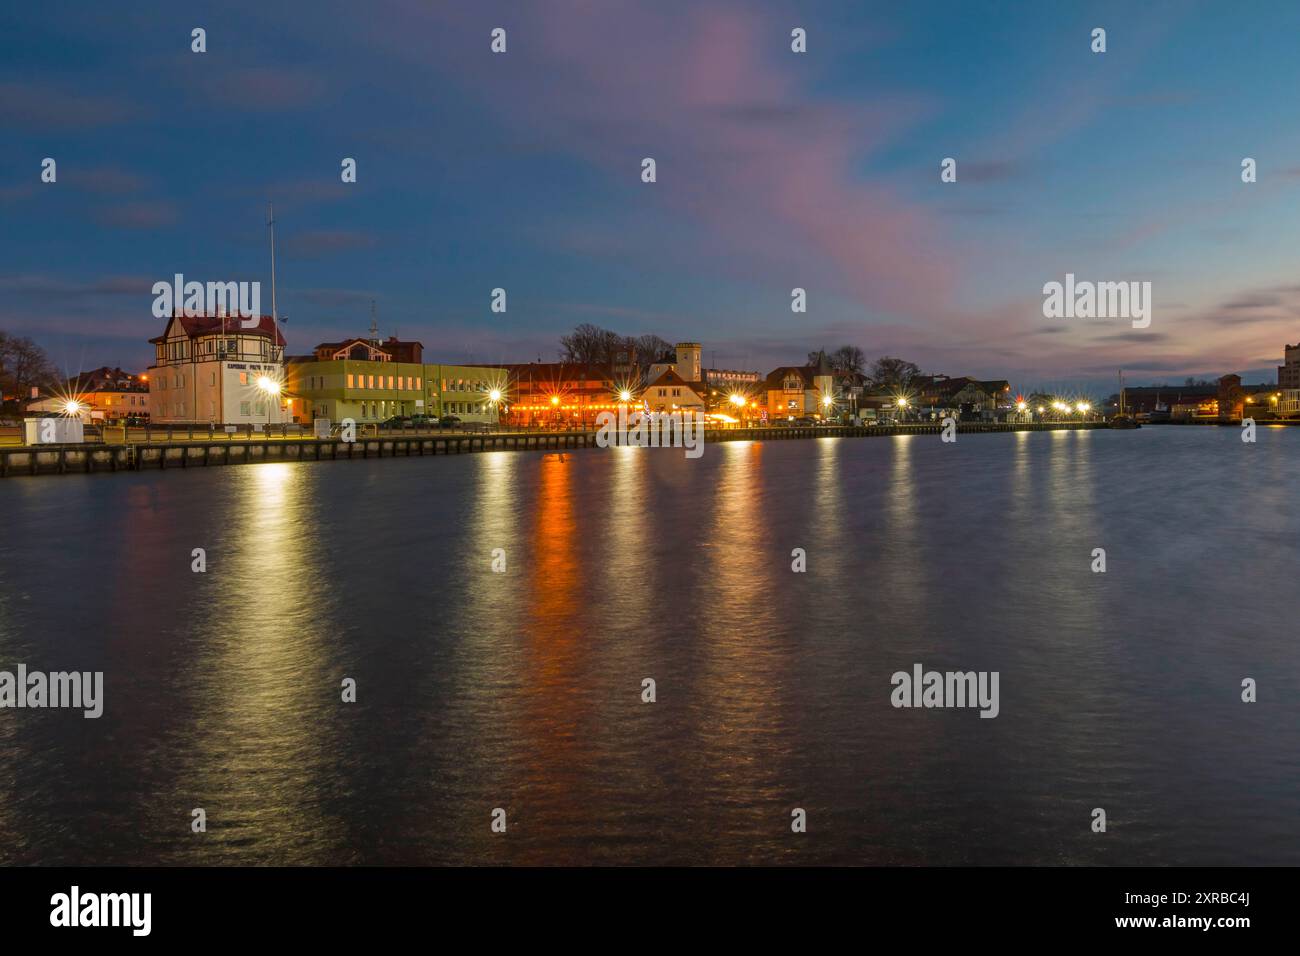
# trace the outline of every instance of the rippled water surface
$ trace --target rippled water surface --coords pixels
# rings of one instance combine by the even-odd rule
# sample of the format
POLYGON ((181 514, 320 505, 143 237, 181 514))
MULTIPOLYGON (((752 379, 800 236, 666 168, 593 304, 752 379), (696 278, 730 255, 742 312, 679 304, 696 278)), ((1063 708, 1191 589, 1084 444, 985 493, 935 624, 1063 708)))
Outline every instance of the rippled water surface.
POLYGON ((1037 863, 1300 864, 1300 656, 1296 609, 1300 430, 1263 429, 1252 447, 1233 428, 1145 428, 1140 431, 932 436, 709 445, 697 461, 676 450, 628 449, 244 466, 180 472, 8 479, 0 483, 0 669, 103 670, 107 703, 98 721, 68 711, 0 710, 0 861, 7 863, 1037 863), (890 675, 918 663, 939 670, 999 671, 1001 715, 890 707, 890 675), (1242 678, 1258 680, 1259 703, 1240 702, 1242 678), (808 833, 790 833, 793 807, 807 809, 808 833), (1106 808, 1108 833, 1090 832, 1092 808, 1106 808), (489 830, 492 808, 507 810, 507 834, 489 830), (357 680, 358 703, 340 702, 343 678, 357 680), (194 807, 206 809, 208 833, 190 833, 194 807), (207 573, 191 572, 192 548, 206 548, 207 573), (807 573, 791 572, 793 548, 806 549, 807 573), (1089 571, 1097 547, 1107 550, 1107 574, 1089 571), (656 680, 657 703, 641 702, 645 677, 656 680), (506 573, 491 572, 494 548, 505 551, 506 573))

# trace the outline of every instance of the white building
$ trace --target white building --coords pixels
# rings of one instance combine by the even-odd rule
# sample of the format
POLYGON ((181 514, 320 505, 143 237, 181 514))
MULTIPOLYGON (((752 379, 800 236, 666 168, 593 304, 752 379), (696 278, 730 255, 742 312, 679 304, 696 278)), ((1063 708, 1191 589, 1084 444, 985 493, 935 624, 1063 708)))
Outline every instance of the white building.
POLYGON ((262 316, 256 326, 246 329, 238 316, 172 316, 162 336, 149 340, 156 348, 155 364, 149 368, 151 422, 157 423, 212 424, 220 425, 279 424, 293 418, 287 407, 293 399, 282 399, 284 339, 269 316, 262 316))
POLYGON ((652 412, 668 412, 692 410, 703 413, 705 409, 704 397, 696 392, 695 388, 670 366, 660 374, 654 377, 642 393, 643 407, 652 412))

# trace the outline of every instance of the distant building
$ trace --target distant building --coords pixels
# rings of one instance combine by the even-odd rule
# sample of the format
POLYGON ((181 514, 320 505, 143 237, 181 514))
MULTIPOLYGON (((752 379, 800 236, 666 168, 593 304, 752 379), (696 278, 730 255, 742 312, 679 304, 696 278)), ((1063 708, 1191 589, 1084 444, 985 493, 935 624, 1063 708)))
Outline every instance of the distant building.
POLYGON ((343 360, 372 361, 387 361, 410 364, 422 364, 423 344, 415 341, 403 342, 391 336, 387 340, 356 338, 335 343, 323 343, 315 347, 314 356, 317 361, 339 361, 343 360))
POLYGON ((967 376, 951 377, 945 375, 918 376, 909 383, 907 391, 912 393, 911 402, 924 416, 943 417, 951 416, 966 420, 997 420, 1002 413, 1011 411, 1013 407, 1010 383, 1005 380, 977 380, 967 376))
POLYGON ((1284 364, 1278 367, 1278 389, 1300 389, 1300 345, 1284 345, 1284 364))
POLYGON ((147 375, 138 375, 105 366, 79 375, 69 380, 59 389, 57 394, 44 396, 27 404, 27 412, 67 415, 69 402, 75 402, 79 417, 85 422, 98 421, 113 422, 128 418, 149 418, 149 387, 147 375))
POLYGON ((286 421, 287 404, 282 407, 283 355, 285 340, 270 316, 261 316, 255 326, 245 329, 243 319, 224 315, 190 317, 179 314, 169 318, 163 334, 150 340, 156 351, 155 362, 148 370, 150 418, 152 422, 198 424, 276 424, 286 421))
POLYGON ((386 340, 360 338, 317 345, 312 355, 291 357, 286 366, 286 392, 295 401, 293 420, 306 423, 322 417, 336 423, 346 419, 370 425, 396 418, 456 416, 465 422, 497 423, 500 404, 506 397, 506 376, 502 370, 485 366, 465 366, 422 363, 423 347, 419 342, 404 342, 391 337, 386 340), (492 401, 492 390, 499 391, 501 401, 492 401))
POLYGON ((508 375, 508 398, 506 420, 509 424, 522 427, 594 428, 596 415, 601 411, 616 410, 619 406, 619 392, 626 387, 631 392, 635 391, 629 383, 619 378, 612 366, 600 364, 539 363, 492 366, 508 375))
POLYGON ((311 356, 294 356, 286 364, 286 392, 294 399, 293 420, 304 423, 320 418, 336 422, 349 418, 358 423, 377 423, 396 416, 427 414, 425 368, 422 364, 393 361, 389 352, 367 350, 363 345, 354 345, 342 354, 374 357, 319 360, 311 356))
POLYGON ((817 365, 808 366, 790 366, 780 367, 772 371, 765 380, 766 405, 770 418, 792 418, 822 416, 827 410, 826 398, 837 401, 835 389, 835 376, 823 352, 819 354, 817 365))
POLYGON ((701 382, 690 383, 672 367, 668 367, 652 379, 642 392, 641 399, 641 407, 652 412, 698 411, 703 413, 706 409, 706 399, 695 389, 703 387, 701 382))

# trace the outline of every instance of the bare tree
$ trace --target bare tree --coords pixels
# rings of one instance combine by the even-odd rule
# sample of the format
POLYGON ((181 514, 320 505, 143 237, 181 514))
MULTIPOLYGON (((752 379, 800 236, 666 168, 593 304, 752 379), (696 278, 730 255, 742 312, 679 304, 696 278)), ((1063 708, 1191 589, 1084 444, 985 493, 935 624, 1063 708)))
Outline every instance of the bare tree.
POLYGON ((828 356, 833 367, 837 372, 854 373, 862 373, 865 367, 866 359, 862 349, 856 346, 848 345, 843 345, 828 356))
POLYGON ((562 361, 579 364, 600 364, 612 362, 623 343, 623 339, 615 333, 589 323, 584 323, 577 326, 572 333, 560 338, 562 361))
POLYGON ((900 359, 887 356, 883 356, 874 362, 869 377, 873 385, 878 388, 906 388, 914 378, 920 374, 920 369, 916 364, 900 359))
POLYGON ((0 331, 0 395, 16 397, 20 402, 28 398, 32 386, 50 386, 56 381, 57 373, 45 352, 29 338, 16 336, 0 331))
POLYGON ((814 367, 819 364, 821 356, 824 352, 831 369, 838 373, 847 372, 862 373, 865 366, 865 355, 860 347, 849 345, 843 345, 833 351, 828 351, 824 349, 807 352, 807 367, 814 367))
POLYGON ((664 354, 672 350, 673 346, 666 340, 655 334, 645 334, 629 340, 629 344, 636 350, 638 364, 648 365, 658 361, 664 354))

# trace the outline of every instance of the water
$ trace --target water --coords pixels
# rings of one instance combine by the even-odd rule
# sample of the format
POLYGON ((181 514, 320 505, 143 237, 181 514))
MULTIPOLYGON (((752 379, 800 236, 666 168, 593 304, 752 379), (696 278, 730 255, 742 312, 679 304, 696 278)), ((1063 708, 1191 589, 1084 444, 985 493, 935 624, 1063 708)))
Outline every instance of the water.
POLYGON ((68 711, 0 710, 0 863, 47 864, 831 863, 1300 864, 1300 655, 1295 627, 1300 430, 1263 429, 1252 447, 1233 429, 1168 427, 1123 431, 964 435, 952 446, 933 436, 710 445, 697 461, 676 450, 623 449, 247 466, 180 472, 8 479, 0 484, 0 669, 104 670, 106 714, 96 721, 68 711), (890 674, 919 662, 937 670, 999 670, 1001 715, 890 707, 890 674), (1242 678, 1258 680, 1259 703, 1240 702, 1242 678), (790 833, 792 808, 808 811, 808 833, 790 833), (1090 832, 1092 808, 1106 809, 1108 833, 1090 832), (807 573, 791 573, 792 548, 807 549, 807 573), (358 703, 340 702, 343 678, 357 680, 358 703), (494 807, 507 810, 507 834, 489 830, 494 807), (207 573, 191 572, 192 548, 206 548, 207 573), (209 831, 190 833, 194 807, 205 808, 209 831), (1107 549, 1107 574, 1089 570, 1096 547, 1107 549), (657 703, 640 701, 645 677, 657 681, 657 703), (506 573, 490 572, 495 548, 505 549, 506 573))

